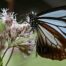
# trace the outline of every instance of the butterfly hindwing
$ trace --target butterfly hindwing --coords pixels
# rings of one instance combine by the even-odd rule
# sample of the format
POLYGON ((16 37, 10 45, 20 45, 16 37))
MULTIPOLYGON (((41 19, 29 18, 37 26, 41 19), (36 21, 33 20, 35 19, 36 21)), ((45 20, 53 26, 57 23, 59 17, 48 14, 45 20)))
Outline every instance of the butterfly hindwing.
POLYGON ((38 35, 37 46, 36 47, 37 51, 36 49, 37 52, 40 56, 52 59, 57 60, 61 60, 66 58, 66 53, 63 49, 63 44, 61 44, 61 42, 56 38, 58 37, 56 37, 52 34, 50 34, 52 33, 48 31, 43 27, 42 26, 42 25, 37 26, 39 27, 38 32, 37 31, 38 35))

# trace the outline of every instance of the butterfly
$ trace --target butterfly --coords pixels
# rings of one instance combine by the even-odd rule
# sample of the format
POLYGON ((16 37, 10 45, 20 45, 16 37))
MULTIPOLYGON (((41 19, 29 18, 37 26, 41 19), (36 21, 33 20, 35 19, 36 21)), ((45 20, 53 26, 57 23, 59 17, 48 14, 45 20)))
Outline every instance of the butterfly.
POLYGON ((38 36, 36 44, 36 50, 37 54, 41 56, 42 57, 51 59, 56 60, 61 60, 66 59, 66 6, 61 6, 63 7, 58 7, 50 9, 51 10, 44 11, 36 15, 32 14, 29 15, 30 19, 30 24, 32 28, 33 31, 36 31, 38 36))
MULTIPOLYGON (((33 14, 29 14, 29 19, 31 20, 28 20, 30 25, 32 29, 31 28, 32 32, 31 34, 34 32, 38 33, 37 34, 37 39, 35 39, 36 40, 36 54, 40 55, 41 57, 50 59, 55 60, 61 60, 66 59, 66 6, 62 6, 62 7, 53 8, 49 10, 45 11, 35 15, 36 14, 31 13, 33 14)), ((20 44, 20 43, 23 39, 18 39, 21 40, 19 43, 16 39, 18 38, 22 38, 20 34, 21 34, 22 33, 18 32, 19 34, 16 36, 15 40, 18 42, 14 43, 17 45, 15 45, 11 43, 11 45, 14 45, 10 47, 11 46, 7 47, 7 48, 4 52, 2 58, 2 60, 5 56, 5 55, 10 48, 12 49, 8 60, 6 62, 5 66, 7 66, 11 58, 15 47, 17 48, 26 55, 30 55, 31 54, 30 50, 31 51, 34 49, 31 47, 32 45, 32 43, 30 47, 30 45, 23 43, 25 44, 23 45, 20 44)), ((29 41, 28 41, 29 44, 32 42, 30 40, 31 39, 32 41, 34 39, 30 38, 29 40, 29 38, 28 37, 29 41)), ((35 34, 34 33, 31 37, 32 37, 33 36, 35 38, 35 34)), ((16 21, 15 25, 19 24, 17 22, 17 21, 16 21)), ((8 35, 10 36, 10 32, 9 30, 8 35)), ((8 37, 8 39, 12 39, 10 38, 12 37, 8 37)), ((15 26, 17 27, 21 28, 20 27, 20 26, 15 26)), ((6 11, 3 13, 8 13, 6 11)), ((22 26, 20 23, 21 27, 22 27, 22 26)), ((24 37, 25 41, 26 39, 24 37)), ((12 18, 14 15, 11 17, 12 18)), ((17 19, 13 19, 15 20, 17 19)))

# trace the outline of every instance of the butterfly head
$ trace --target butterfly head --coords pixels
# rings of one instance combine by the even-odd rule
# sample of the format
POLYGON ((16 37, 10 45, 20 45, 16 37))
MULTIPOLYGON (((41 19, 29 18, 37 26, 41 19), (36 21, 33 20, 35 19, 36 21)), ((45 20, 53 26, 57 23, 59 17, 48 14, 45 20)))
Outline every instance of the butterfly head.
POLYGON ((33 12, 32 11, 29 15, 29 22, 32 28, 36 28, 37 26, 36 18, 37 18, 36 14, 33 12))

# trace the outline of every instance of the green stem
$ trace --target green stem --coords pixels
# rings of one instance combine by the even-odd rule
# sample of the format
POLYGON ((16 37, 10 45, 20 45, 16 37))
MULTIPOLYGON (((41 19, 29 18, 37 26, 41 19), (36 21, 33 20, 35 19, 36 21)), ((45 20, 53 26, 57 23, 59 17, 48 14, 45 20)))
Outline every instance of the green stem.
POLYGON ((6 64, 4 65, 7 66, 12 56, 14 49, 14 47, 13 47, 9 58, 6 64))

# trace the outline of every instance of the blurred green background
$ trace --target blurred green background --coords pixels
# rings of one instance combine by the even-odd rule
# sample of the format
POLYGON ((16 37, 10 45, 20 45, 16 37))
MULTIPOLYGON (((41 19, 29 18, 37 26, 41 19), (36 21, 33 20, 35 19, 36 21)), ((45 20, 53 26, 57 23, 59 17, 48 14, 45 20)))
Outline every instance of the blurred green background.
MULTIPOLYGON (((24 58, 21 52, 16 52, 18 53, 13 53, 13 55, 8 65, 9 66, 66 66, 66 60, 60 61, 47 59, 45 58, 43 58, 39 56, 36 57, 36 53, 35 52, 31 53, 33 54, 28 57, 24 58)), ((4 64, 5 64, 6 61, 8 57, 8 56, 7 54, 4 60, 4 64)), ((6 65, 4 65, 4 66, 5 66, 6 65)))

